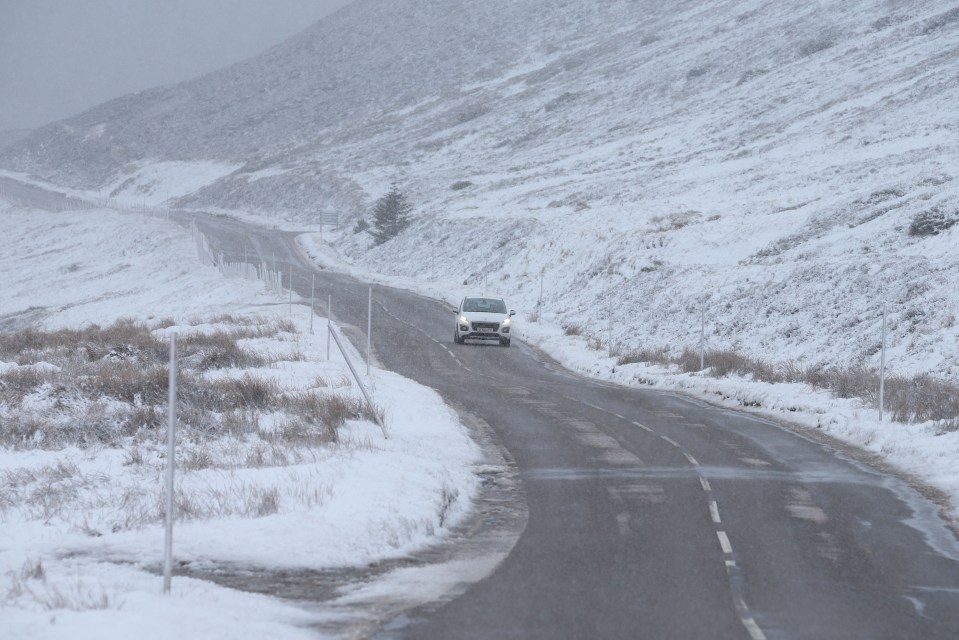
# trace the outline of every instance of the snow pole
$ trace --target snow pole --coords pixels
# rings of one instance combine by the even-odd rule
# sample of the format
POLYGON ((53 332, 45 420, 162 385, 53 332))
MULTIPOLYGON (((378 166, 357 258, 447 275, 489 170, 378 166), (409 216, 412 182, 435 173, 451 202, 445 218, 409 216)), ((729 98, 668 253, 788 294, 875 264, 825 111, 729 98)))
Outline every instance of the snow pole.
POLYGON ((366 374, 368 378, 370 376, 371 342, 372 318, 372 287, 369 287, 368 318, 367 342, 366 357, 366 374))
POLYGON ((171 589, 172 569, 172 545, 174 490, 175 447, 176 397, 176 349, 177 335, 173 332, 170 345, 168 415, 166 493, 165 500, 165 532, 164 555, 164 573, 163 590, 164 594, 169 594, 171 589))
POLYGON ((886 335, 887 318, 886 309, 886 302, 883 303, 882 320, 881 351, 880 376, 879 399, 879 422, 883 422, 884 400, 884 381, 885 367, 886 335))

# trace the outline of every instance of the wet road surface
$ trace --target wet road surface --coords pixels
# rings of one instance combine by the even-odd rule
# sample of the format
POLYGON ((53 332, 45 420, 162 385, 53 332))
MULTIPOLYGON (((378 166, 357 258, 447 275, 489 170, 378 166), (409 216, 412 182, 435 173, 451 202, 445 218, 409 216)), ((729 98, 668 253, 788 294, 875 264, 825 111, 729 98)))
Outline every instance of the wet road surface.
MULTIPOLYGON (((517 479, 515 491, 529 513, 513 547, 490 574, 453 595, 380 618, 361 634, 389 638, 959 638, 959 546, 933 504, 902 479, 872 469, 833 446, 769 421, 671 393, 620 387, 568 373, 543 354, 514 339, 511 349, 492 344, 452 344, 453 312, 447 305, 403 291, 374 285, 373 350, 377 363, 438 390, 462 414, 489 426, 490 437, 509 457, 517 479)), ((294 270, 294 289, 308 297, 308 269, 295 247, 293 234, 264 231, 220 219, 204 219, 200 225, 233 259, 256 252, 294 270)), ((334 316, 358 335, 365 334, 368 284, 317 269, 317 298, 334 297, 334 316)))

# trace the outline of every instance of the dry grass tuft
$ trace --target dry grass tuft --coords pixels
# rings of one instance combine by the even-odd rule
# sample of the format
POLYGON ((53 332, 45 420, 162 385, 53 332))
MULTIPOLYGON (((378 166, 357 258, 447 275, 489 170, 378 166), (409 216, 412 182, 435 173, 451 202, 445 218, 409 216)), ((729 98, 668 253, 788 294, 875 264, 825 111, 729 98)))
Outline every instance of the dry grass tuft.
POLYGON ((199 333, 185 336, 180 344, 180 349, 183 356, 191 362, 196 362, 196 367, 202 371, 214 369, 235 368, 248 368, 265 366, 266 360, 258 353, 239 347, 237 332, 229 332, 220 330, 212 333, 199 333))
MULTIPOLYGON (((841 398, 855 398, 878 406, 880 381, 878 372, 860 363, 844 367, 805 367, 795 362, 773 363, 727 350, 712 349, 704 352, 705 373, 714 377, 737 375, 768 383, 805 383, 816 388, 828 390, 841 398)), ((929 421, 939 421, 948 427, 959 422, 959 385, 924 374, 912 377, 888 376, 885 382, 884 405, 892 419, 898 422, 918 423, 929 421)), ((626 352, 619 357, 618 364, 623 365, 635 362, 653 362, 676 365, 685 373, 700 371, 700 351, 686 347, 678 357, 669 357, 666 349, 646 349, 626 352)))
POLYGON ((217 380, 210 385, 212 389, 220 400, 218 411, 255 410, 262 411, 275 408, 280 404, 280 389, 278 383, 274 380, 256 377, 246 373, 242 377, 217 380))
POLYGON ((643 348, 624 351, 618 354, 617 363, 619 366, 641 362, 665 365, 672 362, 667 348, 663 347, 657 348, 643 348))
MULTIPOLYGON (((0 444, 11 447, 58 449, 68 445, 125 447, 124 438, 163 430, 167 420, 168 374, 168 343, 158 340, 148 326, 122 319, 105 328, 90 326, 77 330, 37 331, 32 329, 0 335, 0 358, 22 364, 0 375, 0 407, 5 407, 0 444), (26 398, 31 397, 32 410, 19 411, 26 398)), ((278 411, 323 428, 324 436, 307 438, 312 442, 335 442, 344 420, 366 414, 359 404, 345 396, 284 396, 275 380, 245 373, 239 377, 219 378, 202 374, 209 369, 263 367, 275 362, 305 358, 301 352, 266 356, 240 347, 238 339, 297 333, 295 325, 289 320, 242 319, 224 315, 220 321, 242 321, 235 331, 221 329, 182 337, 178 374, 178 429, 187 429, 199 438, 223 434, 243 435, 259 432, 261 414, 278 411)), ((318 376, 312 383, 318 388, 352 387, 349 378, 330 381, 318 376)), ((205 462, 199 458, 190 463, 199 468, 205 462)))
POLYGON ((573 323, 565 326, 564 329, 564 334, 568 336, 579 336, 583 334, 583 327, 578 324, 573 323))

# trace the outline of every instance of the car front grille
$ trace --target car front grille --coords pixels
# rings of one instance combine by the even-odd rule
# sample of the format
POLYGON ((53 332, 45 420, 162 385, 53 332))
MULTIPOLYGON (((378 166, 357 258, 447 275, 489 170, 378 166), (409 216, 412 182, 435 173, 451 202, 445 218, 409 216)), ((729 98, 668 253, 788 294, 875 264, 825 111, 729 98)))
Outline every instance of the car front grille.
POLYGON ((473 331, 479 331, 485 329, 495 331, 499 329, 499 323, 481 322, 473 322, 472 327, 473 331))

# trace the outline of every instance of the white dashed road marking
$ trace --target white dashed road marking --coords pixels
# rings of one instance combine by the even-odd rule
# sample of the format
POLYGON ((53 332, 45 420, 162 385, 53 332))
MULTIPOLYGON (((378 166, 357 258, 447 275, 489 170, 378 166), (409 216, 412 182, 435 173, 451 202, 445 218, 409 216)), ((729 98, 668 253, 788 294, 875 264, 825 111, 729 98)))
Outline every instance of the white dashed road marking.
POLYGON ((727 535, 725 531, 717 531, 717 535, 724 554, 729 555, 733 553, 732 547, 727 535))
POLYGON ((672 439, 667 436, 661 435, 660 434, 660 438, 671 445, 677 448, 681 448, 680 447, 679 443, 672 439))
POLYGON ((716 524, 720 524, 721 522, 717 503, 714 501, 709 501, 709 508, 712 521, 716 524))

